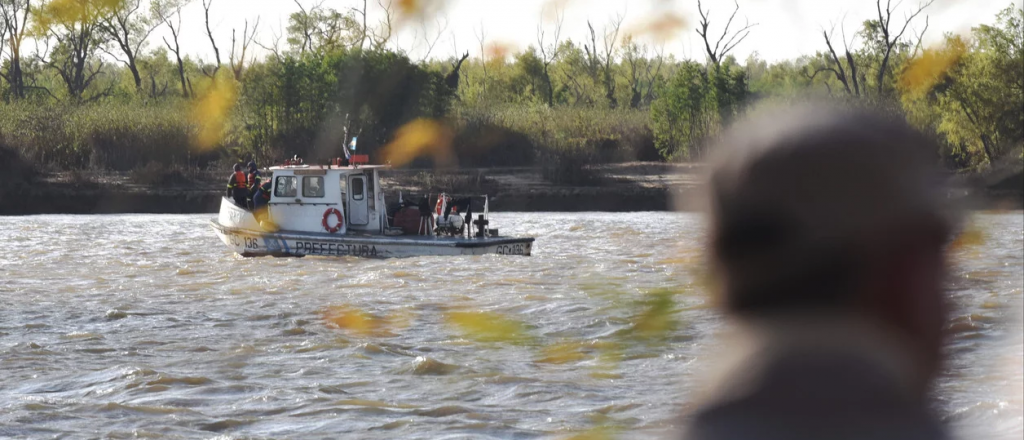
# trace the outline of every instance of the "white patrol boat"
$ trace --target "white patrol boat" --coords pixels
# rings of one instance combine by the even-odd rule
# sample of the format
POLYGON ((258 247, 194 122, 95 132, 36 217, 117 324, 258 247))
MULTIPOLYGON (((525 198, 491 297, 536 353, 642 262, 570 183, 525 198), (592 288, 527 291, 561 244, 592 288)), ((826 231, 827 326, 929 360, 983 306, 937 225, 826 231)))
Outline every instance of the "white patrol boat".
POLYGON ((341 165, 341 160, 334 160, 331 165, 306 165, 297 160, 270 168, 272 183, 271 198, 265 207, 254 212, 235 204, 231 198, 222 198, 219 215, 210 223, 220 238, 230 249, 243 256, 350 256, 382 258, 433 255, 530 255, 534 237, 500 237, 497 230, 489 227, 487 199, 483 197, 483 213, 474 219, 463 219, 454 205, 461 203, 468 218, 473 207, 464 200, 458 201, 444 194, 439 195, 434 210, 430 210, 425 197, 418 204, 398 202, 389 208, 385 201, 378 171, 387 166, 375 165, 341 165))

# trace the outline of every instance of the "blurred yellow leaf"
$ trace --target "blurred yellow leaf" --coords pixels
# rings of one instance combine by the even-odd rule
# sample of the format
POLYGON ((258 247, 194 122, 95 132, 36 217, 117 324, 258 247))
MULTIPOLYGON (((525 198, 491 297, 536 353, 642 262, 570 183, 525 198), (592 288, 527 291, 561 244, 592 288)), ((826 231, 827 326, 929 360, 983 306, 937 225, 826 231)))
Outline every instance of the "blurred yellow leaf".
POLYGON ((675 308, 674 292, 667 289, 660 289, 649 293, 641 303, 641 312, 635 316, 631 334, 638 339, 656 339, 663 338, 676 329, 678 324, 674 316, 675 308))
POLYGON ((949 245, 949 250, 954 251, 958 251, 973 247, 982 246, 985 242, 985 233, 972 224, 968 224, 955 238, 949 245))
POLYGON ((486 45, 484 49, 485 61, 492 61, 503 62, 508 59, 508 56, 516 51, 513 44, 505 42, 491 42, 486 45))
POLYGON ((329 306, 323 314, 325 320, 341 329, 364 335, 369 335, 381 328, 381 323, 369 314, 357 308, 347 305, 329 306))
POLYGON ((444 9, 447 0, 398 0, 397 5, 400 18, 417 17, 426 17, 431 16, 440 12, 444 9))
POLYGON ((578 342, 564 342, 544 347, 541 351, 541 357, 535 361, 539 363, 562 364, 579 361, 589 357, 584 353, 582 343, 578 342))
POLYGON ((524 325, 517 321, 505 317, 497 313, 484 311, 476 312, 461 311, 447 313, 446 318, 449 323, 459 328, 467 338, 485 342, 519 342, 525 340, 527 337, 524 325))
POLYGON ((613 428, 606 426, 599 426, 589 430, 567 437, 566 440, 612 440, 616 438, 615 431, 613 428))
POLYGON ((597 363, 595 367, 595 371, 591 372, 591 377, 598 379, 618 379, 622 375, 615 373, 619 366, 623 357, 623 345, 614 341, 593 341, 590 346, 598 351, 597 363))
POLYGON ((937 48, 925 49, 921 55, 909 62, 900 79, 900 85, 911 94, 920 95, 928 92, 943 78, 947 71, 959 61, 967 51, 967 47, 963 39, 957 36, 948 39, 942 47, 937 48))
POLYGON ((629 27, 626 34, 634 38, 640 38, 649 37, 656 42, 664 42, 680 36, 683 30, 688 25, 685 17, 674 11, 665 11, 654 16, 649 17, 642 21, 629 27))
POLYGON ((193 104, 192 113, 193 120, 198 126, 195 143, 199 148, 204 150, 213 148, 222 141, 227 128, 231 112, 237 101, 237 85, 233 79, 225 78, 215 78, 210 86, 202 96, 193 104))
POLYGON ((67 24, 78 23, 93 23, 102 17, 123 6, 124 0, 52 0, 37 7, 37 24, 45 28, 51 26, 55 23, 67 24))
POLYGON ((572 0, 547 0, 542 6, 541 10, 543 19, 548 22, 554 23, 558 21, 560 16, 572 0))
POLYGON ((406 165, 418 157, 429 156, 434 158, 435 164, 450 165, 454 162, 454 155, 451 149, 451 144, 453 137, 451 129, 432 119, 419 118, 407 123, 397 130, 393 140, 383 148, 382 155, 385 162, 398 166, 406 165))

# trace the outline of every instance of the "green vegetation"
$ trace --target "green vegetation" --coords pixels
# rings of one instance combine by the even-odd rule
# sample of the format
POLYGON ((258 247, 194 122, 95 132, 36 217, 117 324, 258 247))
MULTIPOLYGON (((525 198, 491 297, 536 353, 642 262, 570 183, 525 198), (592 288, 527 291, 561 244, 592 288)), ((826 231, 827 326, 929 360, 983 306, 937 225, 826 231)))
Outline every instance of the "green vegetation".
MULTIPOLYGON (((637 160, 704 160, 710 142, 731 120, 766 103, 818 96, 872 106, 907 119, 941 140, 940 158, 953 169, 979 170, 1007 156, 1019 162, 1024 129, 1024 60, 1022 54, 1024 12, 1011 4, 992 23, 973 28, 969 35, 946 35, 943 47, 924 49, 910 24, 922 25, 927 10, 881 11, 849 36, 823 30, 821 52, 771 64, 753 55, 741 63, 728 53, 756 28, 726 29, 702 9, 698 30, 708 44, 704 61, 673 59, 640 38, 620 31, 623 19, 617 17, 582 40, 560 39, 561 20, 543 25, 537 45, 517 54, 480 39, 480 57, 415 62, 394 46, 391 21, 367 25, 356 10, 345 13, 322 6, 295 11, 284 28, 284 44, 260 44, 257 22, 232 32, 229 51, 219 47, 227 38, 207 30, 215 59, 194 59, 179 45, 183 0, 48 0, 0 0, 0 149, 15 152, 38 169, 137 171, 140 180, 162 166, 177 170, 201 169, 252 158, 267 164, 297 154, 311 161, 340 155, 353 136, 358 136, 358 150, 383 161, 382 149, 403 125, 423 117, 439 121, 451 130, 449 150, 457 165, 478 167, 542 165, 545 178, 556 182, 584 184, 593 180, 588 165, 637 160), (170 32, 170 38, 148 38, 157 27, 170 32), (250 55, 258 44, 270 54, 257 59, 250 55)), ((429 158, 419 158, 412 165, 431 165, 429 158)), ((208 23, 212 1, 203 1, 208 23)))

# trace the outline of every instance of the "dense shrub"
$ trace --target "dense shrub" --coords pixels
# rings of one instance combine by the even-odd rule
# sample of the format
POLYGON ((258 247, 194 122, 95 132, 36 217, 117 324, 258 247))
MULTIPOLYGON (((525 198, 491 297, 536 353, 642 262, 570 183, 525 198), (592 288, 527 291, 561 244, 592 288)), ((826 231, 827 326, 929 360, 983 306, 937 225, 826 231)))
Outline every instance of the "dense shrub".
POLYGON ((0 180, 0 188, 8 188, 18 185, 31 183, 36 177, 38 172, 34 165, 24 160, 18 152, 10 148, 4 147, 4 140, 2 134, 0 134, 0 173, 3 177, 0 180))
POLYGON ((583 173, 583 165, 638 160, 653 160, 657 158, 648 113, 639 110, 566 107, 554 109, 541 105, 497 105, 493 106, 459 106, 451 113, 457 133, 454 148, 463 165, 480 166, 523 166, 542 162, 546 178, 560 181, 565 173, 568 181, 578 181, 577 175, 583 173))
POLYGON ((175 102, 160 104, 106 102, 97 104, 77 105, 55 104, 40 105, 28 103, 0 104, 0 145, 14 150, 35 163, 66 170, 85 169, 127 171, 155 162, 168 165, 177 164, 185 166, 204 162, 216 157, 217 152, 200 152, 194 148, 191 142, 195 128, 184 105, 175 102))

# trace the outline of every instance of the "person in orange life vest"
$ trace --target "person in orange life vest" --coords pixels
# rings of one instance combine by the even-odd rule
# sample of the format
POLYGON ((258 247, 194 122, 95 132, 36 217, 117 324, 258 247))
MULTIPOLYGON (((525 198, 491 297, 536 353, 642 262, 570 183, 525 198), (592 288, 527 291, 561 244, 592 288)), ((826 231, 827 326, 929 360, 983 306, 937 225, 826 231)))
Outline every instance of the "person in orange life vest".
POLYGON ((233 173, 230 175, 227 186, 227 196, 232 197, 236 205, 245 208, 247 205, 246 199, 248 194, 247 179, 240 164, 235 164, 233 168, 233 173))
POLYGON ((262 181, 262 177, 255 162, 256 161, 250 161, 247 166, 248 173, 247 178, 248 201, 247 202, 249 208, 254 209, 254 201, 255 195, 260 186, 262 181))

